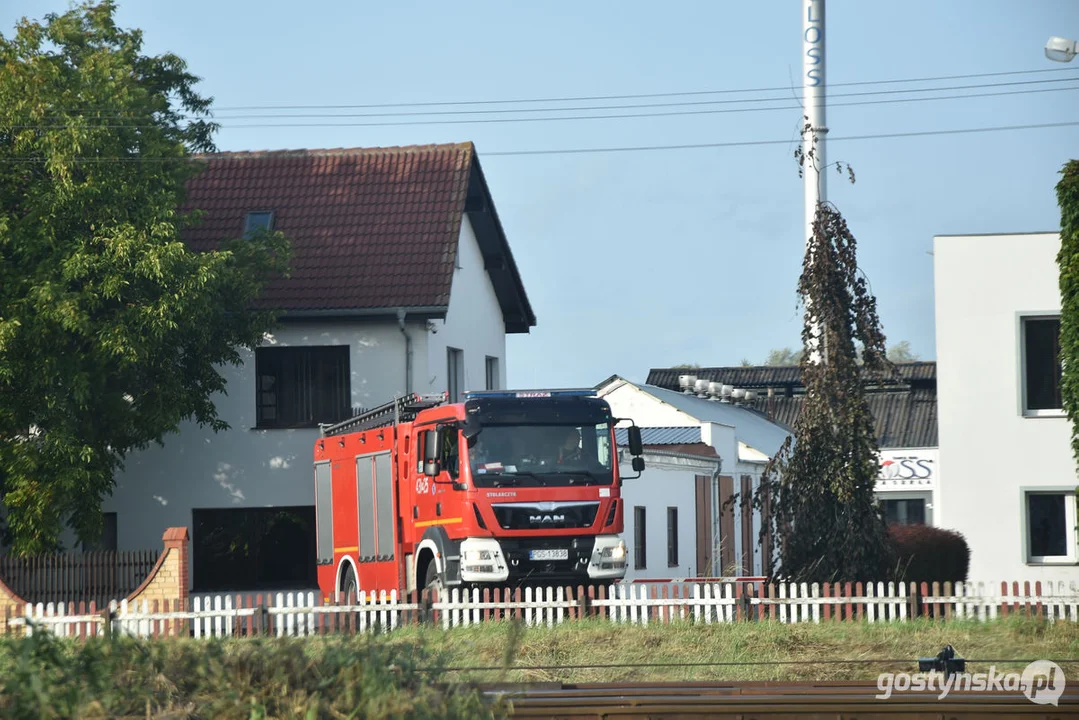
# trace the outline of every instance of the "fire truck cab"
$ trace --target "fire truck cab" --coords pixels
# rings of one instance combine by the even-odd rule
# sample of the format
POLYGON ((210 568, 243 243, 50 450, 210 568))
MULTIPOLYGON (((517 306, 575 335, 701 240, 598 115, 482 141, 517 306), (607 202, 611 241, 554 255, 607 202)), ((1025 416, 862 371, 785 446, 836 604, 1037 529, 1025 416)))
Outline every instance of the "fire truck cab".
MULTIPOLYGON (((318 580, 326 599, 353 593, 498 584, 609 584, 623 579, 626 569, 620 477, 613 419, 608 403, 589 390, 469 391, 459 403, 449 403, 444 395, 410 395, 323 429, 314 447, 318 580)), ((631 424, 628 435, 633 468, 638 478, 644 466, 639 428, 631 424)))

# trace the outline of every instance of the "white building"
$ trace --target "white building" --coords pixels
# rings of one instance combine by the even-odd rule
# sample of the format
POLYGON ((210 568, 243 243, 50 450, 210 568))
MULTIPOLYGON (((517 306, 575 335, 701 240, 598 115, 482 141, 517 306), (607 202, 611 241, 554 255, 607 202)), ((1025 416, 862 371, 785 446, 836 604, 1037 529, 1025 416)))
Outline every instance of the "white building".
MULTIPOLYGON (((629 550, 628 580, 716 576, 761 575, 765 568, 758 539, 761 517, 747 505, 724 506, 726 501, 737 492, 748 498, 759 486, 761 474, 769 458, 776 453, 790 432, 752 408, 648 385, 638 385, 615 375, 597 386, 599 396, 607 400, 615 417, 632 419, 642 430, 646 467, 640 478, 627 479, 622 486, 626 543, 629 550)), ((623 473, 632 475, 626 450, 620 447, 623 473)))
POLYGON ((407 392, 451 392, 505 386, 505 334, 527 332, 535 320, 472 144, 404 148, 223 154, 209 157, 207 170, 190 182, 188 203, 207 210, 205 222, 185 238, 196 250, 245 232, 245 228, 269 225, 287 235, 294 245, 293 275, 269 286, 266 302, 285 311, 282 324, 255 353, 245 353, 243 366, 223 368, 229 392, 214 399, 230 430, 218 434, 189 425, 157 447, 130 456, 113 495, 104 504, 119 549, 157 548, 164 527, 187 526, 192 536, 192 590, 206 591, 315 586, 314 506, 311 464, 318 423, 334 421, 407 392))
POLYGON ((1059 316, 1061 305, 1056 257, 1060 246, 1059 233, 1045 233, 981 236, 939 236, 934 238, 936 337, 939 371, 940 465, 947 478, 940 486, 936 510, 937 524, 963 533, 971 547, 970 579, 993 581, 1079 580, 1076 549, 1076 464, 1070 448, 1070 424, 1061 410, 1059 345, 1059 316))

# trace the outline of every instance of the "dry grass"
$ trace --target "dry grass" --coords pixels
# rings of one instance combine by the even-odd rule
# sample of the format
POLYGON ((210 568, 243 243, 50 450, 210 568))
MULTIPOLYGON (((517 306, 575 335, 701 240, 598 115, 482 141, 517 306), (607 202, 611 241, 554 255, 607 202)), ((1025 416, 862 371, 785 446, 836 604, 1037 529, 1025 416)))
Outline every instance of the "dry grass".
MULTIPOLYGON (((915 658, 934 655, 950 643, 961 656, 974 660, 1079 659, 1079 625, 1016 618, 985 623, 920 621, 891 624, 845 623, 797 624, 787 625, 769 622, 698 625, 619 626, 601 622, 584 622, 521 630, 513 666, 527 669, 499 672, 456 671, 449 676, 459 680, 556 681, 583 682, 657 680, 826 680, 873 679, 883 670, 917 670, 915 658), (687 667, 614 667, 621 664, 739 663, 793 661, 789 664, 691 666, 687 667), (897 661, 889 663, 870 663, 866 660, 897 661)), ((448 668, 502 667, 507 646, 514 644, 515 629, 507 623, 491 623, 448 631, 405 629, 389 642, 414 642, 418 635, 430 649, 439 653, 448 668)))

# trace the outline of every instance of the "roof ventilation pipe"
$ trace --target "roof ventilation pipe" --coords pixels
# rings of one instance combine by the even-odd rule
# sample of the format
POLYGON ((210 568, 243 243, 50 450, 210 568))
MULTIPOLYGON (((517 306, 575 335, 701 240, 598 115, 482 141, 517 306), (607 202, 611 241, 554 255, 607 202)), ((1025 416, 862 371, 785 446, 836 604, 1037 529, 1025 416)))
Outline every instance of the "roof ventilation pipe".
POLYGON ((720 399, 723 387, 722 383, 714 382, 709 382, 707 391, 709 401, 716 402, 720 399))
POLYGON ((682 392, 686 394, 691 394, 695 385, 697 379, 695 375, 687 374, 683 374, 679 376, 679 386, 682 392))
POLYGON ((694 384, 694 389, 698 397, 702 398, 706 398, 708 394, 709 381, 702 379, 697 379, 694 384))
POLYGON ((734 388, 730 385, 724 384, 720 394, 721 402, 725 403, 729 403, 734 388))

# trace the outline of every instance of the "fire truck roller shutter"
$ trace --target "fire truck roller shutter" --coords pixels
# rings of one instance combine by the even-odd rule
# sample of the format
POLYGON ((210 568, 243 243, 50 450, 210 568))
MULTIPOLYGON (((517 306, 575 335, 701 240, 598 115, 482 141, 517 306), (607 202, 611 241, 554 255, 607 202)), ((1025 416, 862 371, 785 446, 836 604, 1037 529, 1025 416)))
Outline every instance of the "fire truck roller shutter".
POLYGON ((416 580, 416 587, 423 588, 428 562, 434 562, 441 576, 444 586, 451 586, 460 584, 460 573, 459 542, 454 540, 450 539, 444 528, 438 526, 428 527, 417 547, 416 580))

